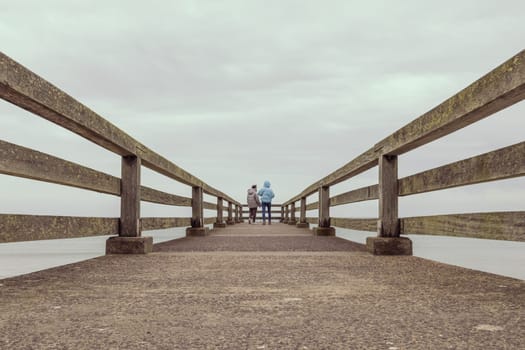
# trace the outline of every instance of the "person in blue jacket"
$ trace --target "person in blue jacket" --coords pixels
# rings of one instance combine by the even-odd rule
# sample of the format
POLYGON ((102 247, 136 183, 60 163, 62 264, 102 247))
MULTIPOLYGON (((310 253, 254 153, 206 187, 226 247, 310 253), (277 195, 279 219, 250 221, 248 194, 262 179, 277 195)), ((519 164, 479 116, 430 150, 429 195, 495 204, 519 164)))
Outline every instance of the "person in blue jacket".
POLYGON ((267 224, 266 223, 266 209, 268 213, 268 224, 271 225, 271 202, 275 195, 273 191, 270 187, 270 183, 267 179, 264 183, 264 187, 259 190, 258 195, 259 196, 261 197, 262 209, 263 225, 267 224))

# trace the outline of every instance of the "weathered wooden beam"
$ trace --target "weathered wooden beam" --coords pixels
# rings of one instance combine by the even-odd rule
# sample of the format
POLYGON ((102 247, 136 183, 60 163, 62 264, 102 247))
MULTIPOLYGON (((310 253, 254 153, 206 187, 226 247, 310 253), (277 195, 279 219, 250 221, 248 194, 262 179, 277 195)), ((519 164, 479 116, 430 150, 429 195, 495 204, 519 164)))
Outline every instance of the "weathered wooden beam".
MULTIPOLYGON (((84 189, 112 195, 120 196, 120 178, 101 172, 34 150, 3 141, 0 141, 0 173, 40 181, 52 183, 84 189)), ((143 186, 141 186, 141 200, 149 202, 167 205, 182 206, 191 206, 191 199, 167 193, 143 186)))
POLYGON ((7 56, 0 52, 0 97, 14 104, 63 127, 111 151, 123 156, 135 154, 136 141, 121 130, 67 94, 7 56))
POLYGON ((313 202, 315 203, 311 203, 307 205, 306 204, 306 209, 307 211, 312 210, 318 209, 319 207, 319 202, 313 202))
POLYGON ((330 206, 335 206, 357 202, 378 199, 378 184, 369 186, 357 189, 344 193, 335 196, 330 199, 330 206))
POLYGON ((140 220, 141 224, 141 227, 143 231, 153 230, 164 229, 175 227, 186 227, 191 225, 191 218, 171 217, 150 217, 148 218, 143 218, 140 220))
POLYGON ((375 147, 382 148, 383 154, 399 155, 444 136, 478 121, 514 104, 525 98, 525 49, 469 86, 431 110, 378 143, 375 147))
POLYGON ((143 165, 164 175, 191 186, 200 186, 209 194, 221 196, 235 202, 235 201, 169 161, 146 147, 117 127, 53 85, 4 54, 0 52, 0 97, 43 118, 55 123, 109 150, 122 156, 137 155, 143 160, 143 165))
POLYGON ((460 186, 517 177, 525 175, 525 141, 517 144, 503 148, 487 153, 409 176, 399 180, 399 195, 402 196, 444 189, 460 186))
POLYGON ((436 107, 376 144, 376 145, 342 167, 313 184, 284 204, 288 204, 301 198, 315 193, 320 186, 330 186, 343 181, 376 166, 380 155, 384 154, 393 155, 399 155, 462 128, 516 103, 525 98, 525 49, 477 81, 436 107))
POLYGON ((219 224, 223 224, 223 214, 224 210, 223 205, 223 201, 222 197, 217 197, 217 223, 219 224))
POLYGON ((171 194, 150 188, 145 186, 141 186, 141 200, 153 203, 156 203, 165 205, 182 206, 187 207, 191 206, 191 198, 179 196, 177 195, 171 194))
POLYGON ((302 197, 304 198, 301 198, 300 207, 300 218, 299 222, 302 223, 306 223, 306 210, 307 212, 306 205, 306 197, 302 197))
POLYGON ((398 181, 397 156, 392 156, 384 155, 379 160, 379 183, 378 187, 379 197, 379 207, 378 236, 383 237, 399 237, 398 203, 398 181))
POLYGON ((203 227, 204 210, 203 205, 203 194, 202 187, 192 187, 192 209, 191 228, 199 228, 203 227))
POLYGON ((119 236, 124 237, 141 237, 140 224, 140 187, 141 159, 135 156, 122 156, 121 199, 120 227, 119 236))
POLYGON ((401 234, 418 234, 465 237, 515 241, 525 241, 525 211, 518 211, 516 212, 498 212, 482 213, 460 214, 443 215, 401 218, 401 234))
POLYGON ((0 214, 0 243, 27 241, 51 239, 72 238, 108 235, 116 235, 119 231, 119 218, 101 218, 79 217, 53 216, 21 215, 7 214, 0 214))
POLYGON ((213 210, 217 210, 217 205, 213 203, 207 202, 203 202, 203 205, 204 209, 213 210))
POLYGON ((207 217, 209 218, 204 218, 204 224, 206 225, 210 225, 216 223, 217 219, 216 217, 207 217))
POLYGON ((324 186, 319 188, 319 221, 318 223, 319 227, 331 227, 330 216, 330 203, 329 186, 324 186))
POLYGON ((332 224, 333 226, 355 230, 364 231, 377 231, 377 223, 378 219, 360 218, 331 218, 332 224))
POLYGON ((120 179, 110 175, 40 152, 4 141, 0 141, 0 173, 20 177, 58 184, 80 188, 113 195, 120 195, 120 179))
POLYGON ((343 166, 320 180, 311 185, 298 195, 283 204, 287 204, 298 200, 302 197, 306 197, 318 191, 319 187, 324 186, 331 186, 346 180, 352 177, 372 168, 378 164, 378 158, 381 153, 381 148, 376 149, 375 147, 368 150, 343 166))

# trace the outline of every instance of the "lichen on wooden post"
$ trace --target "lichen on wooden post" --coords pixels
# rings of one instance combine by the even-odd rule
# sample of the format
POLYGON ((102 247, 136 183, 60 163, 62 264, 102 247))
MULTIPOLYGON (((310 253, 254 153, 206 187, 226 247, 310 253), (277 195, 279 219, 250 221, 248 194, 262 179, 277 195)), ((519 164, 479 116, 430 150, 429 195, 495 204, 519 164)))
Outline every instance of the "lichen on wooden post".
POLYGON ((309 228, 309 224, 306 220, 306 197, 302 197, 301 199, 300 206, 300 213, 299 222, 295 225, 299 228, 309 228))
POLYGON ((296 222, 295 210, 296 212, 295 202, 292 202, 290 206, 291 206, 290 213, 290 218, 288 222, 289 225, 296 225, 297 221, 296 222))
POLYGON ((318 227, 314 231, 315 235, 331 236, 335 236, 335 228, 331 227, 330 212, 330 201, 329 186, 321 186, 319 189, 319 216, 318 227))
POLYGON ((226 224, 224 223, 223 216, 224 207, 223 206, 223 198, 221 197, 217 197, 217 217, 216 221, 213 226, 215 228, 222 228, 226 227, 226 224))
POLYGON ((412 255, 412 244, 411 240, 405 237, 400 237, 400 227, 398 215, 398 157, 395 155, 381 155, 378 162, 379 166, 379 182, 378 186, 379 198, 379 202, 378 237, 368 237, 366 241, 367 250, 374 255, 412 255))

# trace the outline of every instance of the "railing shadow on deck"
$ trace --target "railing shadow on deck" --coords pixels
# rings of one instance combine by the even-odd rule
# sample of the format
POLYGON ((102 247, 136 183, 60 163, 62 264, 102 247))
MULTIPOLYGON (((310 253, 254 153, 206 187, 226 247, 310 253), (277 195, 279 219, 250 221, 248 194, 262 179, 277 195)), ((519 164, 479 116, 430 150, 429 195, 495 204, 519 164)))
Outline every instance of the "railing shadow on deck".
POLYGON ((109 151, 121 156, 121 178, 116 177, 25 147, 0 140, 0 174, 59 184, 121 197, 121 214, 118 218, 24 215, 0 214, 0 243, 90 236, 119 235, 107 241, 106 251, 110 253, 145 253, 151 250, 152 237, 142 237, 142 231, 188 226, 187 235, 205 235, 207 231, 205 225, 212 224, 218 227, 242 221, 242 207, 240 203, 184 170, 139 142, 70 96, 4 54, 0 52, 0 97, 11 103, 77 134, 109 151), (191 198, 171 194, 141 185, 140 177, 142 166, 191 187, 193 192, 191 198), (176 206, 192 207, 192 217, 144 218, 140 216, 140 201, 176 206), (203 201, 203 193, 216 197, 217 204, 203 201), (204 209, 216 210, 216 216, 204 218, 204 209))
POLYGON ((462 160, 399 179, 397 165, 398 157, 408 152, 476 122, 525 99, 525 50, 516 55, 455 95, 374 145, 368 150, 338 169, 313 184, 294 197, 283 203, 284 222, 296 223, 296 210, 300 212, 297 225, 317 224, 316 234, 335 235, 335 227, 377 232, 377 237, 367 238, 368 251, 375 254, 412 254, 412 243, 401 234, 424 234, 520 241, 525 241, 525 211, 472 213, 398 218, 398 197, 499 180, 525 176, 525 141, 470 158, 462 160), (373 219, 330 217, 330 207, 369 200, 379 200, 378 217, 373 219), (380 167, 378 183, 330 197, 330 187, 347 180, 376 166, 380 167), (318 193, 318 201, 307 205, 307 197, 318 193), (306 217, 306 211, 318 209, 318 217, 306 217), (296 208, 298 200, 301 204, 296 208))

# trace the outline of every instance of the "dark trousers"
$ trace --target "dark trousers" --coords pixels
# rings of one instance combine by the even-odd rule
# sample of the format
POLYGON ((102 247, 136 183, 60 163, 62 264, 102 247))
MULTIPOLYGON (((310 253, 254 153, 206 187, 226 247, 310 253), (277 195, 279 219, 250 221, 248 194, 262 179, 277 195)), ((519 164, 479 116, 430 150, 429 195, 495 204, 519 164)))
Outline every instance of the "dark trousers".
POLYGON ((268 221, 271 222, 271 203, 264 203, 263 201, 262 206, 262 212, 263 222, 266 220, 265 215, 267 210, 268 214, 268 221))
POLYGON ((255 208, 249 208, 249 218, 253 219, 252 220, 252 222, 255 222, 256 219, 257 207, 255 208))

